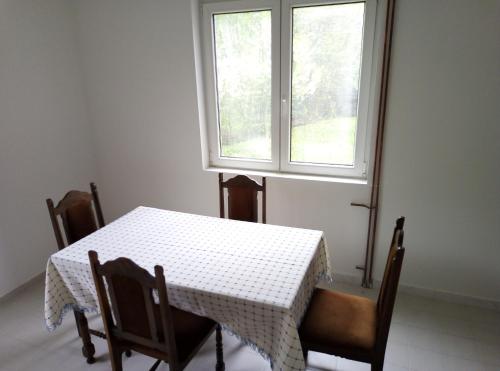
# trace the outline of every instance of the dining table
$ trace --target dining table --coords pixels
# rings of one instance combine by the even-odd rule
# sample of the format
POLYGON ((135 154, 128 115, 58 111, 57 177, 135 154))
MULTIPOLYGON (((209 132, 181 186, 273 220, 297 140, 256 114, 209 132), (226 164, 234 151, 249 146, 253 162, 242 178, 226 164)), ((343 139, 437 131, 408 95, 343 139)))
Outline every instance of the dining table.
MULTIPOLYGON (((99 313, 99 305, 88 256, 88 250, 96 250, 102 263, 120 257, 127 257, 153 274, 155 265, 161 265, 164 269, 170 304, 180 309, 210 318, 220 324, 223 330, 235 336, 261 354, 275 371, 303 371, 306 367, 298 332, 299 327, 315 288, 321 279, 330 281, 332 276, 328 250, 323 232, 317 230, 231 220, 140 206, 93 233, 50 256, 47 263, 45 287, 45 320, 48 331, 54 331, 62 322, 66 313, 74 311, 85 319, 85 313, 99 313)), ((93 352, 89 334, 80 334, 84 342, 84 351, 93 352)), ((79 332, 89 331, 87 326, 79 325, 79 332)))

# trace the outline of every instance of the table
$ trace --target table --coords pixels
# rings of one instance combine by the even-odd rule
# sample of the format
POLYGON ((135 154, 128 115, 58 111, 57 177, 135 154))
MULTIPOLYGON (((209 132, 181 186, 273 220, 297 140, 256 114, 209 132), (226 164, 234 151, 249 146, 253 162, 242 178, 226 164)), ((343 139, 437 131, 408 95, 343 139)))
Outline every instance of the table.
POLYGON ((251 346, 269 361, 273 370, 305 370, 305 364, 298 334, 298 327, 305 312, 315 286, 320 279, 330 279, 330 266, 325 240, 321 231, 260 224, 183 213, 146 207, 138 207, 115 221, 51 256, 47 263, 45 294, 45 319, 48 330, 53 330, 60 325, 64 314, 75 309, 81 312, 98 312, 98 302, 87 253, 91 249, 97 251, 102 262, 122 256, 128 257, 153 274, 155 264, 164 266, 170 304, 179 308, 215 320, 226 330, 251 346))

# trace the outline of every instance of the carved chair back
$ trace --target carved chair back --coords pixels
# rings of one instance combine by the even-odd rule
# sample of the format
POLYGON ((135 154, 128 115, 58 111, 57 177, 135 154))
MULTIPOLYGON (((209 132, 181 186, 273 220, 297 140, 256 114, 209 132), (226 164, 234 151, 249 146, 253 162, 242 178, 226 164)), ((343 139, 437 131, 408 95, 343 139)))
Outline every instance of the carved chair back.
POLYGON ((94 183, 90 183, 91 193, 73 190, 68 192, 59 202, 55 207, 54 202, 49 197, 46 201, 59 250, 63 249, 67 245, 71 244, 77 241, 104 226, 105 224, 96 186, 94 183), (58 219, 58 215, 61 218, 66 240, 65 244, 58 219))
POLYGON ((239 175, 225 181, 223 179, 223 174, 219 172, 219 190, 220 212, 220 217, 225 218, 224 189, 227 189, 228 199, 228 218, 230 219, 254 222, 258 222, 258 192, 262 192, 262 223, 266 224, 266 178, 262 177, 262 185, 244 175, 239 175))
POLYGON ((383 278, 377 302, 377 323, 375 349, 376 354, 385 354, 385 350, 397 292, 399 281, 405 250, 403 246, 404 230, 403 232, 404 220, 404 216, 397 220, 393 235, 383 278))
POLYGON ((148 271, 142 268, 129 259, 123 257, 100 264, 96 251, 89 251, 89 257, 105 328, 111 346, 118 342, 125 342, 130 343, 165 353, 168 358, 169 365, 175 369, 178 364, 178 356, 176 346, 173 320, 168 298, 163 269, 160 265, 155 266, 155 276, 150 275, 148 271), (154 293, 157 295, 159 305, 155 301, 154 293))

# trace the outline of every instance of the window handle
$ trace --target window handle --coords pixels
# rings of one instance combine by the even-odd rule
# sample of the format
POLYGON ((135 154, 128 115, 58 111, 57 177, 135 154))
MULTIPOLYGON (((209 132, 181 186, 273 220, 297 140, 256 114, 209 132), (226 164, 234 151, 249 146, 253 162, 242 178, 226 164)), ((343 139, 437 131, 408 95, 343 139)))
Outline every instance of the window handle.
POLYGON ((288 105, 287 104, 287 99, 283 98, 282 100, 281 98, 281 114, 282 118, 286 118, 288 105))

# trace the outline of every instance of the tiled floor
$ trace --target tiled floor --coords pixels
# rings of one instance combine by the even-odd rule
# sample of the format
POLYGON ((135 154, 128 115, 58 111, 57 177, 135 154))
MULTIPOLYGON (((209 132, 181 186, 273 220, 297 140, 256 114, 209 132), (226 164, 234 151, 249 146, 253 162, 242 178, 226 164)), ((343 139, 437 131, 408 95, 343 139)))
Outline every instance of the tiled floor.
MULTIPOLYGON (((386 356, 385 369, 394 371, 407 370, 485 371, 500 370, 500 313, 483 309, 453 304, 419 297, 400 294, 395 309, 386 356)), ((94 371, 111 370, 105 341, 98 339, 93 340, 96 347, 97 363, 88 366, 80 355, 81 342, 77 336, 72 315, 67 316, 62 326, 52 333, 46 332, 43 321, 43 283, 40 282, 24 290, 8 301, 0 303, 0 371, 35 371, 82 370, 94 371)), ((224 333, 226 371, 253 371, 270 370, 268 365, 254 350, 240 344, 234 337, 224 333)), ((345 370, 371 370, 367 364, 352 362, 347 360, 310 352, 308 370, 312 371, 345 370)), ((187 370, 196 371, 212 370, 215 362, 215 340, 211 338, 189 365, 187 370)), ((134 353, 132 357, 124 362, 124 370, 148 370, 155 360, 134 353)), ((373 291, 345 285, 337 285, 337 289, 370 296, 376 295, 373 291)), ((98 328, 100 320, 95 316, 90 323, 98 328)), ((164 364, 158 369, 164 371, 169 368, 164 364)))

